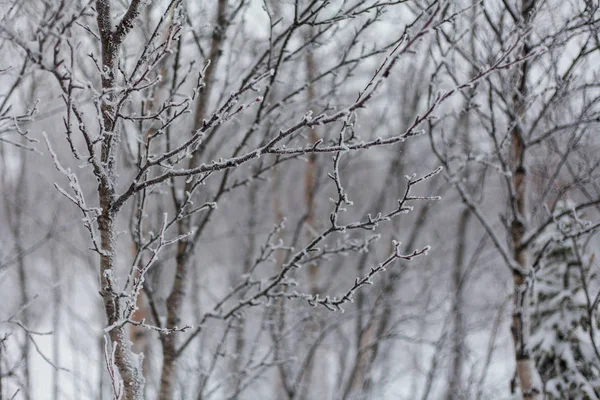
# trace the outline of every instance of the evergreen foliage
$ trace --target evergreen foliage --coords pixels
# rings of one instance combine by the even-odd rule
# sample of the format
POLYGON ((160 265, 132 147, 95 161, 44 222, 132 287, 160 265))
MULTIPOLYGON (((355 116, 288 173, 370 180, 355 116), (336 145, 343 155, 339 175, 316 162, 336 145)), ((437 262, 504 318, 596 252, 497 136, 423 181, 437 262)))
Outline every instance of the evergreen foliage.
POLYGON ((600 342, 595 315, 591 323, 595 325, 590 334, 589 302, 585 288, 596 287, 598 282, 598 273, 589 270, 593 256, 577 239, 577 233, 587 226, 587 222, 583 221, 573 212, 564 213, 574 208, 569 202, 562 202, 555 208, 555 222, 537 242, 538 252, 544 251, 545 253, 536 272, 533 296, 531 346, 537 367, 544 385, 544 391, 547 399, 598 399, 600 395, 600 372, 595 344, 600 342))

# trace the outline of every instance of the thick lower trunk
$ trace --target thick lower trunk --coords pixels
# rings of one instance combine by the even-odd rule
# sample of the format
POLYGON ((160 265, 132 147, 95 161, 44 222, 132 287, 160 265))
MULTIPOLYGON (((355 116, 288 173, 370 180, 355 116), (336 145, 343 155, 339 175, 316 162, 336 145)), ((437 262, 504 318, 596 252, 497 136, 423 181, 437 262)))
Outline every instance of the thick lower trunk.
POLYGON ((523 289, 525 282, 521 275, 515 274, 513 277, 514 284, 513 303, 513 312, 511 328, 516 357, 516 374, 525 400, 533 400, 538 398, 538 389, 534 387, 536 371, 533 359, 531 357, 526 346, 527 342, 528 331, 526 311, 523 308, 523 302, 519 300, 525 296, 525 292, 523 289))
POLYGON ((165 338, 163 342, 163 363, 161 377, 159 399, 162 400, 168 400, 173 398, 175 370, 175 359, 174 355, 175 350, 173 336, 169 335, 170 339, 165 338))
POLYGON ((114 328, 109 335, 114 347, 116 345, 114 361, 117 366, 122 379, 123 379, 124 393, 123 400, 144 400, 144 387, 145 381, 141 372, 141 363, 138 355, 133 353, 125 328, 114 328))
MULTIPOLYGON (((179 326, 181 322, 181 313, 186 290, 186 282, 188 275, 188 258, 186 255, 186 242, 181 240, 178 244, 178 255, 176 261, 176 269, 175 278, 171 292, 166 302, 167 310, 167 319, 166 328, 172 328, 179 326)), ((176 373, 177 345, 177 337, 175 333, 163 335, 162 340, 163 363, 161 376, 159 400, 169 400, 173 399, 176 373)), ((185 227, 181 228, 185 231, 185 227)))
MULTIPOLYGON (((511 323, 511 330, 515 352, 516 362, 516 373, 523 396, 524 400, 534 400, 538 399, 539 390, 535 385, 537 372, 534 361, 531 357, 528 347, 529 337, 529 318, 526 306, 526 299, 528 295, 528 287, 523 275, 517 272, 513 272, 513 311, 511 323)), ((517 253, 515 257, 520 266, 526 267, 526 261, 525 252, 521 250, 517 253)))
POLYGON ((111 212, 109 204, 110 195, 108 190, 101 187, 100 192, 100 201, 103 211, 99 221, 101 240, 101 292, 109 327, 113 326, 109 333, 111 344, 114 350, 114 362, 123 381, 124 391, 124 400, 142 400, 145 381, 141 371, 140 357, 133 353, 128 335, 125 327, 118 323, 121 317, 119 298, 115 282, 116 270, 115 272, 116 252, 115 234, 116 235, 114 218, 111 212))

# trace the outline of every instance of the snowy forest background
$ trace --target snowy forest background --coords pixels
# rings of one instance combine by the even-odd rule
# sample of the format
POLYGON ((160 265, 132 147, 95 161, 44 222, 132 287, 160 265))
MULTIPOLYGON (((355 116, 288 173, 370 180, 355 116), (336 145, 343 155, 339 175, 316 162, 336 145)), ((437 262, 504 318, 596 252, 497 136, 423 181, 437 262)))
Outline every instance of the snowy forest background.
POLYGON ((600 6, 593 0, 374 1, 370 0, 154 0, 2 0, 0 30, 0 399, 600 399, 600 284, 597 231, 600 226, 600 6))

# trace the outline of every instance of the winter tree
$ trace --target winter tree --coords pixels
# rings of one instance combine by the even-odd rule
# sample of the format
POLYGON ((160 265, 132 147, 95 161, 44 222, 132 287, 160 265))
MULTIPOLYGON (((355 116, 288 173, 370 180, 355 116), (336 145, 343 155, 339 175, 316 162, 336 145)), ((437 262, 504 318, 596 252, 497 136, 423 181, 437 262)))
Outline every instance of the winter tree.
MULTIPOLYGON (((1 231, 0 262, 0 398, 108 399, 176 398, 231 399, 501 398, 510 394, 509 381, 515 370, 514 391, 535 399, 538 390, 550 392, 554 371, 545 364, 537 347, 538 327, 553 324, 536 311, 545 304, 537 289, 545 279, 553 279, 550 244, 542 252, 539 243, 557 219, 556 206, 568 193, 576 210, 594 214, 600 195, 593 179, 598 164, 592 132, 598 117, 596 76, 593 67, 598 45, 598 8, 589 2, 490 2, 341 0, 337 1, 37 0, 2 2, 0 86, 1 231), (512 357, 507 361, 497 349, 513 338, 512 357), (508 306, 513 305, 512 330, 505 329, 508 306)), ((571 292, 585 292, 580 328, 592 333, 596 306, 595 267, 582 241, 593 240, 594 222, 572 239, 566 226, 553 240, 580 250, 580 278, 569 283, 571 292)), ((591 386, 597 360, 586 350, 590 368, 576 364, 591 386)))

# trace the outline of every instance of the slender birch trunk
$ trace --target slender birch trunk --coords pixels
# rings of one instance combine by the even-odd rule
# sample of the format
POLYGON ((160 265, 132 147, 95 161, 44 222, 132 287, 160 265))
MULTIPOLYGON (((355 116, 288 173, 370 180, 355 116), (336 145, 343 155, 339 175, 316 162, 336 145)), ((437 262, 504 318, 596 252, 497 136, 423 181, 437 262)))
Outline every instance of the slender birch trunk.
MULTIPOLYGON (((526 150, 523 127, 526 108, 526 98, 528 94, 527 82, 530 66, 529 61, 525 60, 518 69, 518 85, 512 96, 513 114, 513 130, 511 134, 511 159, 513 167, 511 205, 513 209, 513 216, 510 228, 510 234, 514 259, 521 268, 521 271, 513 270, 513 312, 511 324, 511 331, 515 350, 517 378, 525 400, 534 400, 539 398, 539 388, 535 387, 536 368, 528 347, 529 331, 528 316, 526 306, 526 299, 529 289, 523 272, 530 269, 526 250, 521 245, 526 229, 528 214, 526 199, 528 194, 526 176, 527 172, 525 160, 526 150)), ((531 13, 535 4, 535 0, 522 0, 520 14, 520 22, 525 30, 531 21, 531 13)), ((528 38, 526 36, 521 53, 522 57, 526 56, 530 51, 528 38)))

